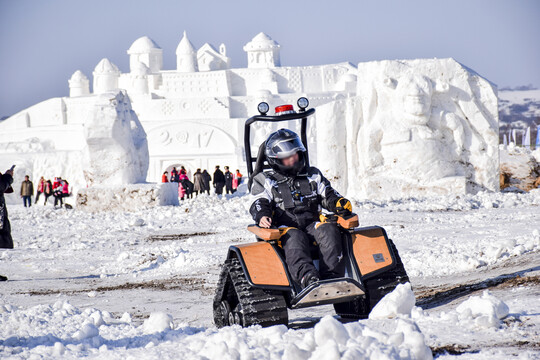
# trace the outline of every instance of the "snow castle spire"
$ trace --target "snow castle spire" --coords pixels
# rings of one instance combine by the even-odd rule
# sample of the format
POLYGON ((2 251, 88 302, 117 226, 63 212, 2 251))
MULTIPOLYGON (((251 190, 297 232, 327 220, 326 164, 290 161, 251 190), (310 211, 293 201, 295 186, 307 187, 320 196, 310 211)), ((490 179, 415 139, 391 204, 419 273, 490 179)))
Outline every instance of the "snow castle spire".
POLYGON ((140 66, 139 63, 143 63, 149 68, 152 73, 157 73, 162 70, 163 64, 163 51, 158 44, 148 37, 147 36, 143 36, 134 41, 130 48, 126 51, 130 57, 130 67, 131 71, 138 70, 140 66))
POLYGON ((249 42, 243 48, 248 55, 248 68, 273 68, 281 66, 280 61, 280 45, 269 36, 261 31, 249 42))
POLYGON ((176 50, 177 60, 177 72, 198 72, 197 53, 193 45, 189 40, 187 36, 186 31, 184 31, 183 36, 176 50))
POLYGON ((89 95, 90 91, 89 90, 89 80, 83 72, 77 69, 68 81, 70 92, 70 97, 75 97, 80 96, 89 95))
POLYGON ((98 94, 103 93, 114 90, 118 88, 118 80, 120 75, 120 71, 116 65, 112 63, 109 59, 103 58, 97 65, 94 70, 93 75, 93 89, 94 93, 98 94))

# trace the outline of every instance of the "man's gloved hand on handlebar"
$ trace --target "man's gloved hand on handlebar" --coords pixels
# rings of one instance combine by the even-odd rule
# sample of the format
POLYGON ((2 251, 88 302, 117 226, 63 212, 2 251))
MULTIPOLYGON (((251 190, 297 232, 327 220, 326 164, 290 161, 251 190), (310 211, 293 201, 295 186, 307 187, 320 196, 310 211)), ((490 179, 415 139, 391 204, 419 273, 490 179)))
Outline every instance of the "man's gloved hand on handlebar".
POLYGON ((343 217, 347 217, 351 215, 352 213, 352 205, 350 201, 348 199, 344 198, 340 198, 336 203, 336 207, 335 208, 336 214, 343 217))

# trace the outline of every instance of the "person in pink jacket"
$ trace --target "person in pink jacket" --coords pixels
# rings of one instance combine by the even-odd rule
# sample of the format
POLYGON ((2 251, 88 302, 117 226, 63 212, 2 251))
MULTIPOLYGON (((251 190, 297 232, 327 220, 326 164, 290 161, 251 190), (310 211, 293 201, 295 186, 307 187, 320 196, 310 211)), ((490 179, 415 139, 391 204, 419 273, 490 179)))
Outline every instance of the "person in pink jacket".
POLYGON ((42 176, 39 181, 36 194, 35 203, 36 205, 38 201, 41 194, 44 193, 45 187, 45 180, 43 176, 42 176))
POLYGON ((69 182, 68 184, 67 180, 63 180, 62 185, 62 191, 63 197, 68 197, 69 195, 69 182))
POLYGON ((182 185, 182 180, 187 179, 188 179, 187 175, 185 173, 181 172, 178 176, 178 194, 181 200, 184 200, 185 194, 186 196, 186 191, 182 185))

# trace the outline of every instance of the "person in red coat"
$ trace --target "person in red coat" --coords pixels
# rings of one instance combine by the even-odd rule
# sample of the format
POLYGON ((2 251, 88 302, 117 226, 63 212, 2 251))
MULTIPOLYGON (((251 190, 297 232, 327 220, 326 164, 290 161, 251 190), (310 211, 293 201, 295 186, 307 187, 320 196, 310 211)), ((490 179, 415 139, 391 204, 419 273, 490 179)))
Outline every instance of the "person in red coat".
POLYGON ((162 176, 162 183, 167 183, 169 182, 168 177, 168 171, 165 171, 162 176))
POLYGON ((54 179, 53 186, 53 190, 57 188, 59 185, 60 187, 61 182, 61 178, 59 177, 55 177, 54 179))
POLYGON ((237 191, 238 187, 241 183, 243 175, 240 173, 239 169, 237 169, 235 174, 234 175, 232 184, 233 192, 233 193, 237 191))

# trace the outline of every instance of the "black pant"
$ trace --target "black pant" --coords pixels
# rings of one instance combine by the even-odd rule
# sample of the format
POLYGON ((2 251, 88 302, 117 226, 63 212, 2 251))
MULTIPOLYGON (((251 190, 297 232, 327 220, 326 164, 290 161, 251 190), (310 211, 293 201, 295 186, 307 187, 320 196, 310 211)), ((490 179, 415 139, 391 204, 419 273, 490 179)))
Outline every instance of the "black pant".
POLYGON ((215 184, 215 193, 219 195, 221 195, 223 192, 223 188, 225 184, 220 182, 216 183, 215 184))
POLYGON ((60 203, 60 207, 64 206, 63 205, 63 195, 61 194, 57 195, 54 195, 55 200, 54 205, 55 206, 57 206, 58 203, 60 203))
POLYGON ((31 196, 22 196, 24 204, 24 207, 31 207, 32 202, 31 200, 31 196))
POLYGON ((234 192, 232 185, 232 181, 231 183, 226 183, 226 187, 225 185, 226 190, 226 194, 233 194, 234 192))
POLYGON ((45 197, 44 204, 45 206, 47 202, 49 197, 52 195, 50 194, 46 194, 45 192, 45 197))
POLYGON ((303 276, 309 273, 313 273, 317 274, 317 270, 314 265, 311 255, 310 245, 314 240, 318 244, 319 260, 319 274, 322 279, 326 279, 340 277, 344 276, 344 268, 341 232, 335 223, 325 223, 313 222, 306 227, 303 231, 296 228, 289 229, 281 238, 285 253, 286 263, 293 278, 296 282, 300 282, 303 276))
POLYGON ((35 202, 33 203, 37 204, 38 201, 40 196, 40 195, 43 193, 38 191, 36 194, 35 202))

